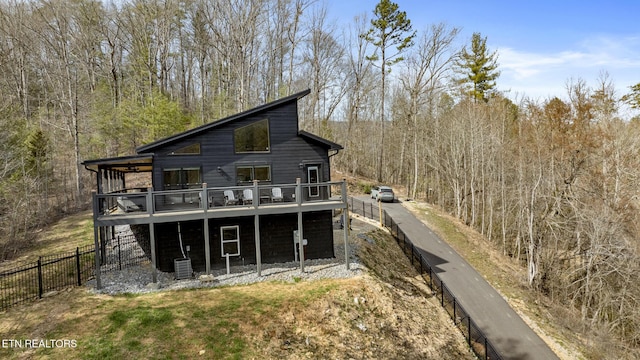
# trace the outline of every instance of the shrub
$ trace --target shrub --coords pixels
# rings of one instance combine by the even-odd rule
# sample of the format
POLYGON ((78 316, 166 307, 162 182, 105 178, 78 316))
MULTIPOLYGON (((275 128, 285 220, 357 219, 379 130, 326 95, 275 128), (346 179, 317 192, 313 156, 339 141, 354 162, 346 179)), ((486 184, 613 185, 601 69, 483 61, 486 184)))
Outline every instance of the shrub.
POLYGON ((371 192, 372 185, 367 183, 360 183, 359 185, 362 191, 366 194, 370 194, 371 192))

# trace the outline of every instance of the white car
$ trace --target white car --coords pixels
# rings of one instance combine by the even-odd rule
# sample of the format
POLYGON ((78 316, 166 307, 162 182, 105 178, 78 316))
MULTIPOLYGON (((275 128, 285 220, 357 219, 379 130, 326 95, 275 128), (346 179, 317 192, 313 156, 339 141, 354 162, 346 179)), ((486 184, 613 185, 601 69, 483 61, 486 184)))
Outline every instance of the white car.
POLYGON ((391 187, 387 186, 374 186, 371 190, 371 197, 372 199, 376 199, 377 201, 390 202, 394 202, 395 196, 393 191, 391 187))

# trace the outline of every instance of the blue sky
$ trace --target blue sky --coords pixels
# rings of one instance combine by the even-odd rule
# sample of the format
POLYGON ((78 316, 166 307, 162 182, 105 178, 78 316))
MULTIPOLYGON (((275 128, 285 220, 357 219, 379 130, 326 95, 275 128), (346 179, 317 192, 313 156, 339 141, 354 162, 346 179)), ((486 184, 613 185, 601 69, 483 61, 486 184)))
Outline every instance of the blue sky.
MULTIPOLYGON (((509 97, 520 98, 524 95, 535 100, 543 100, 553 96, 566 98, 566 84, 571 80, 583 79, 590 87, 596 87, 600 74, 606 71, 616 87, 617 95, 621 96, 629 92, 629 86, 640 83, 640 0, 613 0, 605 1, 583 0, 536 0, 530 1, 508 0, 501 1, 495 0, 474 1, 468 0, 395 0, 402 11, 406 11, 414 29, 420 32, 432 24, 442 23, 462 29, 458 39, 458 47, 470 43, 471 35, 476 32, 487 38, 487 45, 491 51, 497 50, 499 67, 501 75, 497 82, 499 90, 508 91, 509 97)), ((355 15, 367 13, 370 18, 378 0, 326 0, 330 16, 343 26, 349 23, 355 15)))

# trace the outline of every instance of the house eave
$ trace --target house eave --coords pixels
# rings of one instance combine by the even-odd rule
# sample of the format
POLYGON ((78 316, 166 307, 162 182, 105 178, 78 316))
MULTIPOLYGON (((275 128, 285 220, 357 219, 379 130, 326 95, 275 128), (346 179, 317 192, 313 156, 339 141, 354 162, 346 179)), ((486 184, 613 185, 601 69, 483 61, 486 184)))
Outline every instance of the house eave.
POLYGON ((153 168, 153 154, 145 154, 108 158, 86 160, 81 163, 86 169, 95 172, 102 169, 126 173, 137 172, 150 172, 153 168))

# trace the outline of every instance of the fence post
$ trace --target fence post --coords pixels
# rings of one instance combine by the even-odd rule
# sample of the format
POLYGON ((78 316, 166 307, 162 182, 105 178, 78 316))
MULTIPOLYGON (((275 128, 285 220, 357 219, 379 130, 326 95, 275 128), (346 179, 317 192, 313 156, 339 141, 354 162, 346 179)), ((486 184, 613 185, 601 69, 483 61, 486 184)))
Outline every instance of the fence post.
POLYGON ((454 325, 457 325, 456 318, 456 299, 457 298, 453 297, 453 317, 454 325))
POLYGON ((471 346, 471 319, 470 315, 467 315, 468 323, 468 345, 471 346))
POLYGON ((78 286, 81 286, 82 284, 81 275, 80 256, 79 247, 77 247, 76 250, 76 266, 77 274, 78 286))
POLYGON ((488 342, 486 336, 485 337, 484 341, 485 355, 485 360, 489 359, 488 358, 488 342))
POLYGON ((37 263, 38 281, 38 294, 39 298, 42 298, 43 292, 42 270, 42 266, 41 255, 38 259, 37 263))
POLYGON ((117 237, 118 256, 119 271, 120 270, 122 270, 121 253, 120 236, 119 234, 117 237))

